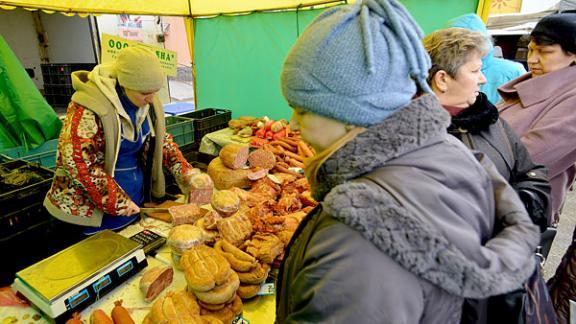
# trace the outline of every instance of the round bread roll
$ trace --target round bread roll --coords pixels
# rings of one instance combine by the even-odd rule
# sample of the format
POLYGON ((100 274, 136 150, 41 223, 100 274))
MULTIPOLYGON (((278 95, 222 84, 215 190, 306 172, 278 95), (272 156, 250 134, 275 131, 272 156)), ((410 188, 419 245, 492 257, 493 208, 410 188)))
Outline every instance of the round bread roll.
POLYGON ((216 311, 212 311, 202 308, 201 309, 201 315, 206 316, 211 316, 216 318, 220 320, 224 323, 231 323, 237 315, 241 314, 243 306, 241 299, 236 294, 232 302, 227 304, 223 309, 216 311))
POLYGON ((248 284, 241 284, 238 289, 237 292, 238 296, 243 299, 249 299, 255 297, 258 293, 260 289, 261 285, 259 284, 252 285, 248 284))
POLYGON ((194 296, 186 291, 180 291, 175 293, 171 292, 167 293, 165 297, 157 300, 153 305, 149 313, 146 317, 149 323, 153 324, 156 323, 166 323, 175 320, 185 323, 196 323, 200 317, 200 308, 194 296))
POLYGON ((229 264, 226 259, 213 249, 205 245, 200 245, 194 247, 183 254, 180 263, 185 273, 185 277, 189 288, 196 292, 205 292, 211 290, 215 287, 224 284, 229 278, 232 271, 229 264))
POLYGON ((244 284, 259 284, 266 280, 270 269, 270 266, 267 264, 258 264, 252 271, 248 272, 239 272, 238 274, 240 281, 244 284))
POLYGON ((237 212, 240 206, 240 199, 237 194, 230 190, 221 190, 213 194, 211 201, 211 205, 214 209, 216 211, 223 217, 227 217, 232 215, 237 212))
POLYGON ((181 254, 193 247, 204 243, 204 231, 200 228, 196 226, 188 224, 182 224, 172 228, 169 233, 167 242, 173 252, 181 254))
POLYGON ((232 298, 235 294, 239 286, 240 282, 237 273, 231 270, 231 274, 226 282, 220 286, 216 287, 212 290, 203 292, 199 291, 194 291, 194 293, 198 299, 205 303, 210 304, 220 304, 224 303, 232 298))

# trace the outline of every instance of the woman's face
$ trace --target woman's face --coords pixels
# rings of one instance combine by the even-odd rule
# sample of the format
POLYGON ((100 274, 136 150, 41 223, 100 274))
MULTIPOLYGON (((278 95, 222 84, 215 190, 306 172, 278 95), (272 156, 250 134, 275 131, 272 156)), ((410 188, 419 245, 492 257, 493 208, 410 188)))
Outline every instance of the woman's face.
POLYGON ((145 91, 138 91, 125 88, 124 87, 124 92, 127 98, 136 106, 141 108, 153 102, 154 96, 159 90, 145 91))
POLYGON ((434 78, 435 85, 433 88, 439 99, 442 105, 456 107, 467 108, 475 102, 480 90, 480 85, 486 83, 486 79, 481 71, 482 63, 480 53, 474 52, 469 55, 468 60, 458 70, 454 78, 442 70, 437 73, 445 73, 438 78, 434 78))
POLYGON ((294 108, 290 124, 291 129, 300 131, 303 139, 311 145, 318 153, 328 148, 333 143, 342 137, 346 134, 346 125, 342 122, 306 111, 299 108, 294 108))
POLYGON ((528 45, 528 54, 527 63, 530 71, 533 77, 539 76, 562 69, 569 66, 571 64, 576 61, 576 54, 571 54, 564 52, 559 44, 549 45, 538 45, 532 41, 528 45))

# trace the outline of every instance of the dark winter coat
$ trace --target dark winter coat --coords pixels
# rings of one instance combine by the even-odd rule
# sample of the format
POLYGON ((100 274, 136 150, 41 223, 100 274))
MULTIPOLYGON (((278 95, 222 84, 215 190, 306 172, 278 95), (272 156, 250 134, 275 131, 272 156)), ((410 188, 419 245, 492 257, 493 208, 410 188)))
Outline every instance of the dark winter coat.
POLYGON ((277 284, 277 322, 282 323, 459 323, 464 297, 482 298, 516 289, 528 278, 534 268, 533 251, 538 242, 539 234, 514 191, 487 160, 483 168, 468 149, 446 132, 450 118, 433 95, 426 95, 414 100, 406 107, 396 112, 380 124, 371 127, 337 151, 322 164, 318 173, 318 184, 311 189, 322 204, 303 220, 287 249, 277 284), (493 231, 496 222, 506 225, 497 235, 493 231))
POLYGON ((448 129, 449 133, 457 137, 469 148, 486 154, 495 165, 500 173, 512 186, 518 193, 524 203, 533 222, 540 227, 542 233, 551 221, 551 203, 550 198, 551 188, 548 180, 546 167, 534 163, 530 157, 529 153, 523 143, 504 120, 500 119, 497 108, 488 101, 485 94, 480 93, 475 103, 456 116, 452 116, 452 123, 448 129))

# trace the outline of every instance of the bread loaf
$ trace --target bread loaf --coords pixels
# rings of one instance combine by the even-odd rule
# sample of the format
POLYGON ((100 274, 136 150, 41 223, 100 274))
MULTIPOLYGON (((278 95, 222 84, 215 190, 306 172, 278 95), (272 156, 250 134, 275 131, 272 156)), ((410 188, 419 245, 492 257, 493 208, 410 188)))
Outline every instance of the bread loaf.
POLYGON ((208 291, 192 291, 198 299, 205 303, 212 304, 220 304, 224 303, 232 298, 235 294, 238 288, 240 283, 238 275, 235 271, 231 271, 230 275, 227 281, 223 284, 212 289, 208 291))
POLYGON ((230 189, 234 187, 243 188, 248 188, 252 185, 248 178, 248 174, 252 172, 251 170, 247 169, 239 169, 235 170, 227 167, 223 164, 220 158, 215 158, 209 163, 207 172, 212 179, 214 183, 215 189, 221 190, 230 189))
POLYGON ((160 293, 172 283, 173 279, 173 271, 172 267, 168 266, 160 267, 162 266, 158 266, 150 269, 145 272, 141 278, 139 286, 144 296, 145 301, 149 302, 156 298, 160 293))
POLYGON ((232 244, 238 246, 250 237, 252 233, 252 225, 248 217, 244 213, 238 212, 230 217, 221 219, 217 223, 217 227, 220 234, 222 238, 223 238, 232 244))
POLYGON ((242 314, 243 305, 241 300, 239 296, 235 295, 233 301, 229 303, 223 308, 216 311, 212 311, 201 307, 201 315, 211 316, 216 318, 220 320, 224 323, 231 323, 237 315, 242 314))
POLYGON ((219 153, 219 157, 222 161, 225 166, 231 169, 239 169, 245 166, 248 160, 249 147, 244 145, 236 144, 228 144, 221 149, 219 153))
POLYGON ((211 200, 211 205, 214 209, 216 211, 223 217, 227 217, 237 212, 240 206, 240 199, 237 194, 230 190, 220 190, 214 194, 211 200))
POLYGON ((238 289, 237 292, 238 296, 243 299, 249 299, 255 297, 258 293, 260 289, 261 285, 259 284, 253 284, 255 285, 247 284, 241 284, 238 289))
POLYGON ((171 292, 167 293, 165 297, 156 300, 153 305, 147 317, 148 322, 152 324, 169 323, 202 323, 200 317, 200 308, 194 296, 186 291, 180 291, 175 293, 171 292))
POLYGON ((204 245, 200 245, 194 247, 183 254, 180 263, 185 273, 185 277, 189 288, 195 291, 205 292, 210 290, 217 286, 224 284, 229 278, 232 271, 229 264, 224 257, 217 253, 214 249, 204 245))

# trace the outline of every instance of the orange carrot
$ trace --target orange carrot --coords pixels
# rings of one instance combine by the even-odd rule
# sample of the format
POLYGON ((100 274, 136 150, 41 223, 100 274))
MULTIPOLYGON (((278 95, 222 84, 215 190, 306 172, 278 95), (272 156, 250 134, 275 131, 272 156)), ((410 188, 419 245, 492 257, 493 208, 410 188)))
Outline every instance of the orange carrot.
POLYGON ((122 306, 122 300, 119 300, 114 302, 115 306, 112 310, 111 314, 114 324, 135 324, 135 323, 127 309, 122 306))

